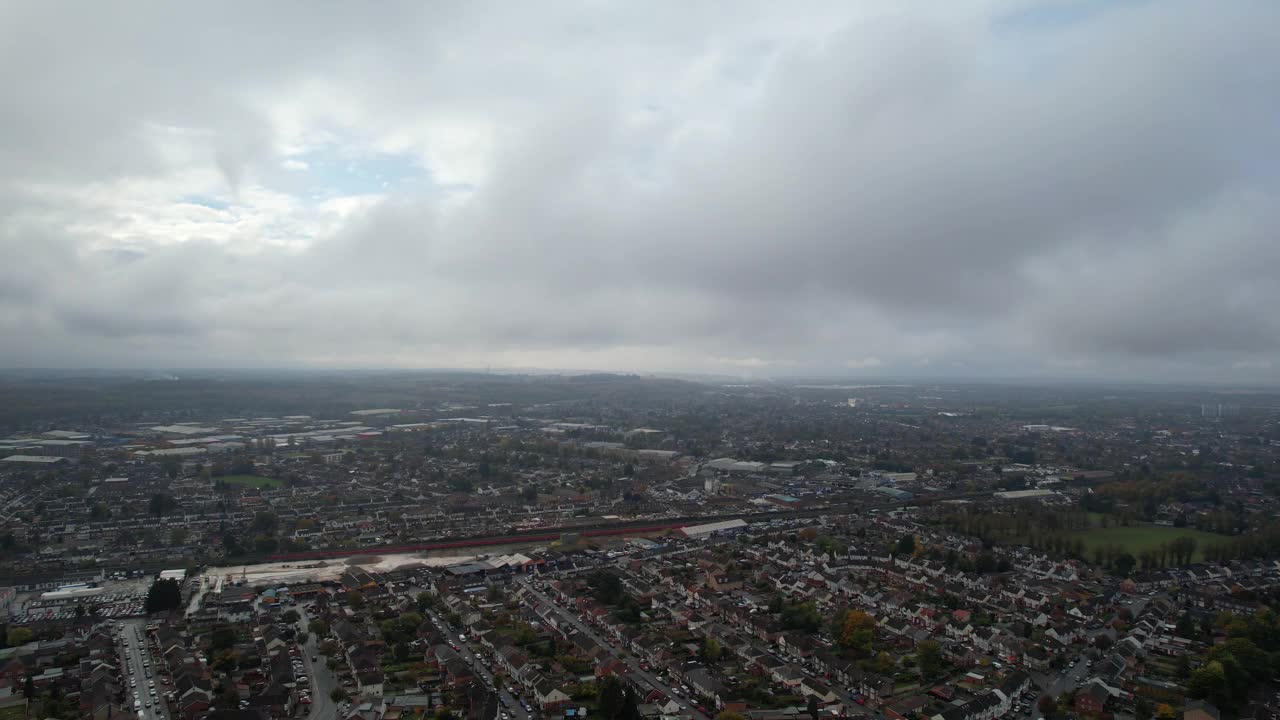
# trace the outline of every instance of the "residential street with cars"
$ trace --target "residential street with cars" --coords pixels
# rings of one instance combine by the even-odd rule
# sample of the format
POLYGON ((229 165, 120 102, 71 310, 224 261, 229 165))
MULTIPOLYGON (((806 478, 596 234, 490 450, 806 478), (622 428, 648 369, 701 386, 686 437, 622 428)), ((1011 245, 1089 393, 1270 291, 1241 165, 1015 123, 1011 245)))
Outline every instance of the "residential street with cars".
POLYGON ((166 717, 160 702, 155 678, 151 666, 150 655, 146 646, 145 622, 141 620, 130 620, 118 624, 116 632, 123 661, 122 665, 128 686, 127 695, 131 705, 137 713, 140 720, 162 720, 166 717))
POLYGON ((451 640, 451 645, 463 660, 475 670, 486 685, 497 692, 502 708, 500 717, 518 720, 530 720, 538 716, 531 713, 525 702, 511 693, 507 687, 498 688, 492 672, 492 659, 476 655, 471 648, 469 641, 461 639, 463 635, 456 629, 451 627, 435 611, 427 610, 427 616, 440 632, 451 640))
MULTIPOLYGON (((335 673, 328 665, 327 660, 318 654, 318 646, 323 639, 310 632, 306 643, 300 645, 300 655, 298 660, 308 679, 311 691, 308 717, 314 720, 337 720, 340 716, 340 707, 331 698, 332 691, 340 685, 335 673)), ((305 606, 299 605, 296 609, 299 614, 298 627, 305 629, 309 626, 310 619, 305 606)))
POLYGON ((627 663, 631 669, 652 686, 680 704, 683 710, 697 720, 708 720, 709 715, 701 711, 688 697, 689 693, 688 689, 682 689, 673 684, 661 680, 658 676, 642 667, 637 659, 629 653, 606 640, 589 627, 574 613, 564 609, 551 598, 535 587, 531 579, 523 576, 517 582, 522 585, 534 596, 575 629, 610 650, 617 658, 627 663))

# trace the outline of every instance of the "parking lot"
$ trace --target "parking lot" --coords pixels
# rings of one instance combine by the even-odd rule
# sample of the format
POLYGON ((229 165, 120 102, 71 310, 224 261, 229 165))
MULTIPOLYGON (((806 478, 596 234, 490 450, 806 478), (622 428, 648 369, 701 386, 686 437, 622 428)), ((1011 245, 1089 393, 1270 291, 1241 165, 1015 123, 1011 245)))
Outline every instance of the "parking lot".
POLYGON ((146 594, 145 590, 140 592, 114 592, 73 600, 48 601, 36 600, 30 603, 12 617, 11 622, 15 624, 26 624, 50 621, 73 620, 78 616, 77 606, 85 607, 79 614, 91 613, 100 618, 122 618, 139 616, 144 614, 146 594))
POLYGON ((150 577, 138 579, 106 580, 99 584, 106 591, 96 595, 62 599, 42 599, 43 592, 30 592, 20 594, 11 605, 13 612, 8 622, 16 625, 73 620, 82 614, 91 614, 99 618, 120 619, 141 616, 145 611, 145 600, 151 581, 150 577))

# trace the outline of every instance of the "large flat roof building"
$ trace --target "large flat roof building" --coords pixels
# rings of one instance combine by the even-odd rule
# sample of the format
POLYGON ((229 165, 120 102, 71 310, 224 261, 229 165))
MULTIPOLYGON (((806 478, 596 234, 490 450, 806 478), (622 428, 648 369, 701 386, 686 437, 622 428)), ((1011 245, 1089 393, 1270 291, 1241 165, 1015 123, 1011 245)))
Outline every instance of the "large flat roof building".
POLYGON ((189 436, 217 434, 218 429, 214 428, 191 425, 169 425, 165 426, 156 426, 149 428, 153 432, 165 434, 189 436))
POLYGON ((748 525, 742 518, 718 522, 684 527, 680 529, 681 533, 690 538, 699 539, 710 537, 717 534, 732 532, 746 528, 748 525))
POLYGON ((92 440, 91 434, 81 432, 60 430, 52 430, 42 433, 43 437, 52 439, 69 440, 92 440))
POLYGON ((913 494, 907 491, 887 486, 882 486, 875 488, 874 492, 888 496, 897 500, 909 500, 913 498, 913 494))
POLYGON ((136 452, 137 455, 147 457, 183 457, 207 454, 206 447, 178 447, 176 448, 167 448, 148 450, 141 450, 136 452))
POLYGON ((0 458, 0 462, 29 464, 38 465, 46 465, 69 462, 68 458, 64 457, 40 455, 20 455, 10 455, 4 458, 0 458))
POLYGON ((703 468, 721 472, 725 472, 735 474, 751 474, 764 472, 767 467, 766 463, 751 461, 740 461, 733 458, 719 458, 707 462, 703 466, 703 468))
POLYGON ((1045 489, 1026 489, 1028 490, 1006 491, 992 493, 994 498, 1005 500, 1014 500, 1037 499, 1050 497, 1058 495, 1056 491, 1045 489))

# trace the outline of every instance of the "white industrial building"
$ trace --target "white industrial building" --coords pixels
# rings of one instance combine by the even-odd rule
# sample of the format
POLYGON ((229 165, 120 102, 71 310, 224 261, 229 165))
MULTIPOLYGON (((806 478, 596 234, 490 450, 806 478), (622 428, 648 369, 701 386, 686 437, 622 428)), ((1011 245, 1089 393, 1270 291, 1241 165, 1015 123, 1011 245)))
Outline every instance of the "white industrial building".
POLYGON ((1053 490, 1043 489, 1026 489, 1028 490, 1005 491, 992 493, 994 498, 1005 500, 1017 500, 1040 499, 1057 496, 1059 494, 1053 490))
POLYGON ((751 461, 740 461, 733 458, 719 458, 706 463, 701 467, 714 471, 735 474, 755 474, 764 472, 768 466, 764 463, 751 461))
POLYGON ((747 527, 748 523, 741 519, 735 519, 726 521, 683 527, 679 531, 691 539, 705 539, 715 535, 736 532, 747 527))
POLYGON ((76 440, 85 441, 93 439, 90 434, 76 431, 56 430, 52 430, 41 433, 43 437, 52 439, 69 440, 76 440))
POLYGON ((150 428, 151 431, 158 433, 174 435, 194 436, 199 435, 210 435, 218 432, 217 428, 204 427, 191 425, 169 425, 167 426, 155 426, 150 428))
POLYGON ((68 587, 44 593, 40 596, 41 600, 71 600, 78 599, 100 595, 106 592, 106 589, 101 587, 93 587, 78 586, 74 587, 68 587))
POLYGON ((11 463, 19 463, 39 465, 45 465, 69 462, 68 458, 64 457, 37 455, 25 455, 17 454, 4 457, 0 461, 11 463))
POLYGON ((168 448, 149 450, 142 450, 135 452, 136 455, 144 457, 182 457, 202 455, 208 453, 205 447, 178 447, 176 448, 168 448))

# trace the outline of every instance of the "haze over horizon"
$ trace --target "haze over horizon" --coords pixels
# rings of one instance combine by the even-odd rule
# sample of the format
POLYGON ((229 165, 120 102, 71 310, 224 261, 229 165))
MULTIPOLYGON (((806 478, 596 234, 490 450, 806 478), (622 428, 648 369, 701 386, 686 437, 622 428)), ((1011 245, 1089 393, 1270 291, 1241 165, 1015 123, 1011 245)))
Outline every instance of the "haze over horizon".
POLYGON ((306 3, 100 6, 0 3, 0 75, 9 94, 0 122, 0 367, 561 368, 763 376, 1108 378, 1253 383, 1280 382, 1280 177, 1274 159, 1280 156, 1280 4, 1074 0, 957 0, 953 2, 713 3, 680 8, 616 3, 310 5, 306 3))

